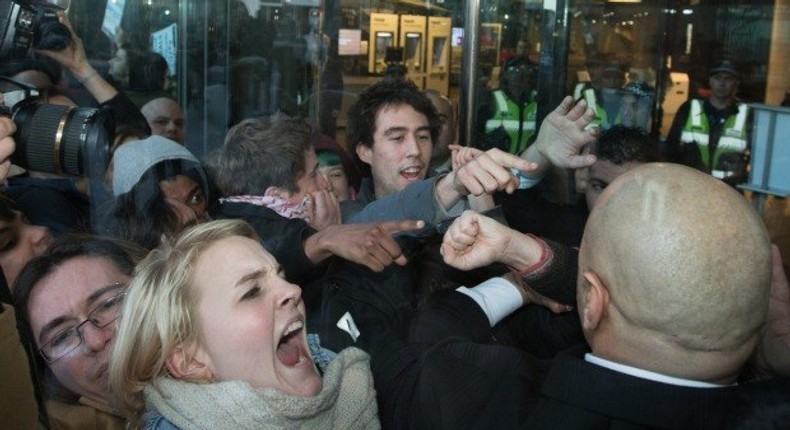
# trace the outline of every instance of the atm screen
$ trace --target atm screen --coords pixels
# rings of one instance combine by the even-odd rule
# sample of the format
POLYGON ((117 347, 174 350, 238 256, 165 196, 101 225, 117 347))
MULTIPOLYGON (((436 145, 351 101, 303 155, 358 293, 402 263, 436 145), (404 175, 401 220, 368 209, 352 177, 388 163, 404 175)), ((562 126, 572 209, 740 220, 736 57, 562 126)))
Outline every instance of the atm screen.
POLYGON ((394 45, 393 41, 393 32, 376 32, 376 55, 377 61, 379 60, 384 61, 386 56, 387 48, 394 45))
POLYGON ((419 54, 421 50, 422 34, 414 32, 407 32, 405 40, 405 47, 404 60, 405 62, 414 64, 415 66, 419 66, 420 62, 419 54))
POLYGON ((375 43, 376 43, 375 50, 375 68, 376 72, 382 72, 386 66, 388 48, 392 48, 395 44, 393 32, 376 32, 375 43))
POLYGON ((446 37, 436 37, 433 41, 432 64, 433 68, 441 68, 445 66, 444 61, 447 56, 443 55, 445 50, 447 39, 446 37))

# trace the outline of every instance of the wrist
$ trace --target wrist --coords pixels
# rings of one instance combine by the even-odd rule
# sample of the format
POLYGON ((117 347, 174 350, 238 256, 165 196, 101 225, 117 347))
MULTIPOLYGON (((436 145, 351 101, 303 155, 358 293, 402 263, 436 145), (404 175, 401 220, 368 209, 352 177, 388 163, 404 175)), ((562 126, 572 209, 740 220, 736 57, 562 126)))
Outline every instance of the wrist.
MULTIPOLYGON (((502 262, 511 268, 512 272, 522 278, 528 277, 543 272, 553 258, 553 253, 545 241, 531 234, 526 234, 518 241, 519 249, 514 252, 506 252, 512 256, 502 262)), ((515 241, 514 237, 511 242, 515 241)))
POLYGON ((448 209, 457 203, 465 194, 461 192, 459 192, 455 185, 457 178, 455 172, 451 172, 437 179, 434 188, 435 198, 443 208, 448 209))
POLYGON ((99 76, 98 72, 89 66, 78 72, 76 70, 73 74, 77 79, 79 83, 83 85, 89 81, 99 76))
POLYGON ((332 225, 323 230, 315 233, 306 238, 303 243, 304 252, 308 259, 315 264, 319 263, 330 257, 332 253, 326 245, 327 241, 325 239, 326 232, 332 228, 332 225))

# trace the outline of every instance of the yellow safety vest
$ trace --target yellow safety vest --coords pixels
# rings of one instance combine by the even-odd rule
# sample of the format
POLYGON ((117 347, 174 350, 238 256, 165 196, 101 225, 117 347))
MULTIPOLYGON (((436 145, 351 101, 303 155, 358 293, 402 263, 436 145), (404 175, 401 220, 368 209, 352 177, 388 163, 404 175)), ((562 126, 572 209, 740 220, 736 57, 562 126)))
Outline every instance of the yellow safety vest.
POLYGON ((595 113, 595 118, 592 123, 592 124, 596 125, 602 129, 608 128, 608 116, 603 106, 597 103, 597 98, 594 89, 587 87, 586 83, 578 83, 574 89, 574 100, 580 100, 583 96, 589 108, 593 109, 595 113))
POLYGON ((720 179, 726 178, 734 175, 739 172, 721 169, 718 162, 722 154, 729 153, 736 153, 741 154, 746 151, 748 144, 745 126, 748 113, 748 106, 742 103, 738 103, 738 113, 727 118, 716 148, 713 154, 709 154, 709 125, 707 116, 704 111, 702 101, 692 98, 688 117, 681 136, 681 142, 696 144, 700 152, 702 161, 707 169, 711 171, 711 175, 720 179))
POLYGON ((520 112, 522 107, 507 97, 502 90, 496 90, 493 94, 496 104, 497 110, 493 117, 487 120, 485 128, 486 133, 490 133, 501 127, 505 130, 510 139, 510 143, 508 151, 513 154, 519 154, 526 149, 529 138, 535 133, 536 125, 535 121, 537 108, 537 103, 533 101, 524 106, 525 111, 523 121, 521 121, 520 112), (519 136, 519 129, 521 129, 521 133, 519 136))

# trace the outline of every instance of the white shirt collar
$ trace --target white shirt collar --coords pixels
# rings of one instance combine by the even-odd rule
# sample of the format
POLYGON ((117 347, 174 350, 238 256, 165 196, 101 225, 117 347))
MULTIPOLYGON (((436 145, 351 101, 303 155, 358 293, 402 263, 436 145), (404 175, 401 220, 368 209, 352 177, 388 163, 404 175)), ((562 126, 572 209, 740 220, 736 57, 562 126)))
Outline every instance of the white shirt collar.
POLYGON ((584 357, 585 361, 621 373, 644 379, 673 385, 697 388, 718 388, 728 386, 723 385, 674 377, 642 369, 610 361, 596 356, 591 353, 587 353, 584 357))

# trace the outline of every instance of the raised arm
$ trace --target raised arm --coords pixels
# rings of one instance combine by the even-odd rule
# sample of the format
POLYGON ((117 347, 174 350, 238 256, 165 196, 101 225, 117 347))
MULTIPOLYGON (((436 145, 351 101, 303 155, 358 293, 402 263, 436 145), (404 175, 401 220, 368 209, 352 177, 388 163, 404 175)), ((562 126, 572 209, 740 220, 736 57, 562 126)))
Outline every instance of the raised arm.
POLYGON ((69 20, 66 14, 62 12, 58 14, 60 22, 64 24, 69 30, 71 34, 72 42, 69 46, 59 51, 39 50, 38 52, 53 59, 66 68, 91 94, 98 103, 105 103, 117 95, 118 91, 104 79, 100 75, 88 62, 83 43, 80 37, 75 33, 69 20))
POLYGON ((549 163, 562 168, 579 168, 591 166, 595 161, 595 156, 582 154, 583 149, 595 141, 600 131, 597 127, 590 127, 595 117, 594 111, 588 108, 584 99, 574 104, 572 97, 568 96, 542 122, 536 141, 523 153, 522 157, 541 166, 537 171, 531 172, 532 176, 541 174, 548 168, 549 163))

